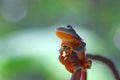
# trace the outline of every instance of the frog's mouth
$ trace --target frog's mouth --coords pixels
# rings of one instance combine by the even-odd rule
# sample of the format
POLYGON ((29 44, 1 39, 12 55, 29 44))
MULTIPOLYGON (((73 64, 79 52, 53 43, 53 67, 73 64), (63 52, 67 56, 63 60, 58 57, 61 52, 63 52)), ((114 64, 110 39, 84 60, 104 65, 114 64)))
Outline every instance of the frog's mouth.
POLYGON ((75 37, 74 35, 62 30, 56 30, 56 35, 61 39, 68 39, 66 40, 70 39, 69 40, 73 39, 77 39, 76 35, 75 37))
POLYGON ((59 38, 59 35, 61 39, 62 37, 65 38, 78 38, 78 37, 75 31, 73 30, 75 29, 67 29, 64 27, 58 27, 60 28, 56 28, 56 34, 59 38))

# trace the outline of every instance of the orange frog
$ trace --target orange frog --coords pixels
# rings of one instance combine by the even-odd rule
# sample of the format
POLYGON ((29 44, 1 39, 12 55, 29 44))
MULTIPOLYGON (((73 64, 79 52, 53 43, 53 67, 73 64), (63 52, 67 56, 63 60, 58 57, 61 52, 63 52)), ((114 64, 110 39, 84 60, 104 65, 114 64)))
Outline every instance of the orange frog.
POLYGON ((90 68, 91 66, 91 60, 89 60, 86 58, 85 49, 86 43, 84 42, 83 41, 80 37, 72 27, 71 25, 66 25, 68 26, 56 28, 56 34, 62 41, 60 51, 59 49, 60 54, 59 59, 61 63, 65 66, 68 71, 72 73, 72 75, 71 80, 86 80, 86 69, 90 68))

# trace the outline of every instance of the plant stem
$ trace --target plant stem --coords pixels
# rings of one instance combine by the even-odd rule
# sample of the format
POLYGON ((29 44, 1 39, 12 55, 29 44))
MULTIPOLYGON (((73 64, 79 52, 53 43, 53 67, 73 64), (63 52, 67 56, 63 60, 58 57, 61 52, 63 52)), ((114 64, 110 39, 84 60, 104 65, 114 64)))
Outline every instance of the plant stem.
POLYGON ((113 74, 116 80, 120 80, 120 77, 118 72, 113 62, 109 59, 105 57, 98 55, 86 54, 86 56, 89 60, 90 59, 94 60, 99 61, 105 64, 109 67, 113 74))

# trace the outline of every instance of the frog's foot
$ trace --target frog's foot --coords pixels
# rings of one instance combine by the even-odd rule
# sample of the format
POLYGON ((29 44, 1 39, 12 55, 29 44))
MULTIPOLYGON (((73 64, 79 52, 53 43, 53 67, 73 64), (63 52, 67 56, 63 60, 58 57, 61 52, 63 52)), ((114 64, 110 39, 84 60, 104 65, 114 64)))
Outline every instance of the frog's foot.
POLYGON ((91 68, 92 62, 91 60, 86 60, 88 61, 85 61, 83 65, 85 69, 86 68, 89 69, 91 68))
POLYGON ((64 59, 65 57, 61 55, 60 54, 59 58, 58 58, 61 63, 64 64, 64 59))

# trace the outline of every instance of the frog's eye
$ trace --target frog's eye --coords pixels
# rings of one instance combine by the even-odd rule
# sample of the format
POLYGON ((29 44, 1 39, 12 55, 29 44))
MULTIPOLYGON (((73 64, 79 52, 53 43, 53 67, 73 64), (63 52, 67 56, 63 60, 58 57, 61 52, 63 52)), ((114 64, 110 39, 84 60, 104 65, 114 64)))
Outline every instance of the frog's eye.
POLYGON ((68 29, 72 29, 72 26, 70 25, 66 25, 65 28, 68 29))

